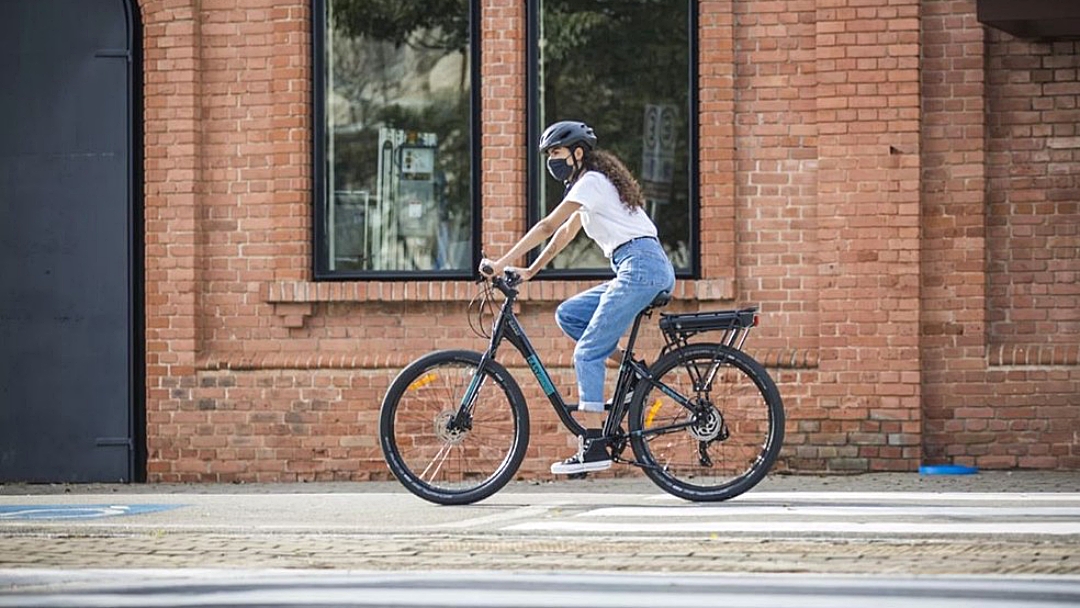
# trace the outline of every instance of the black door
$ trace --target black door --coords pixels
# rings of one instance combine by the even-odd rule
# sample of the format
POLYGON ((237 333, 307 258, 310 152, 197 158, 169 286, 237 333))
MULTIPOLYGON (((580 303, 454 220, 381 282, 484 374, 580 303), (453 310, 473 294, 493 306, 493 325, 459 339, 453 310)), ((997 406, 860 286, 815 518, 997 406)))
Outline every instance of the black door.
POLYGON ((133 159, 134 99, 133 68, 134 14, 125 0, 1 0, 0 5, 0 481, 130 481, 135 473, 134 447, 137 389, 143 371, 135 362, 137 262, 133 159))

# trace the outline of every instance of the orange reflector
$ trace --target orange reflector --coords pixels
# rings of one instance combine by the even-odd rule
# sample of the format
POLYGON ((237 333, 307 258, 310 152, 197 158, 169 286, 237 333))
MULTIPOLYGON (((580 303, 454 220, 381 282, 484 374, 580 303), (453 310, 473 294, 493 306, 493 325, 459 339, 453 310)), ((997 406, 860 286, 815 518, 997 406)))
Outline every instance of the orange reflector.
POLYGON ((411 383, 406 389, 410 391, 420 388, 429 384, 437 379, 437 375, 434 373, 429 373, 424 376, 411 383))
POLYGON ((656 415, 662 404, 658 398, 651 406, 647 414, 646 418, 644 422, 644 426, 647 427, 651 426, 652 422, 656 415))

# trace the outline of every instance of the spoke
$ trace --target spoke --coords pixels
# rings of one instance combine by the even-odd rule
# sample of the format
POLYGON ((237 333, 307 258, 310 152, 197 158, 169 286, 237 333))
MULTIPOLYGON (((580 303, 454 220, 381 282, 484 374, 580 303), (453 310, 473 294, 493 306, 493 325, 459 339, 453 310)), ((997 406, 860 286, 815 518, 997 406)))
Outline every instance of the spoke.
POLYGON ((503 446, 502 442, 498 441, 499 437, 494 437, 488 438, 483 436, 475 435, 469 437, 474 440, 470 442, 470 446, 474 447, 477 449, 487 449, 492 450, 497 449, 501 449, 503 446))
POLYGON ((473 385, 475 368, 468 365, 444 365, 440 364, 420 372, 402 395, 395 420, 395 432, 404 466, 422 483, 448 492, 458 492, 476 487, 488 480, 494 479, 513 452, 515 436, 518 430, 506 388, 487 373, 476 379, 476 393, 472 403, 469 429, 448 430, 441 426, 449 417, 457 414, 467 390, 473 385))
POLYGON ((481 457, 484 457, 484 453, 493 455, 484 458, 486 462, 496 461, 492 464, 492 468, 496 468, 497 464, 501 463, 510 452, 510 446, 501 444, 494 445, 486 443, 474 446, 481 457))
POLYGON ((433 481, 438 474, 449 453, 452 444, 446 442, 442 447, 431 462, 428 465, 419 477, 427 481, 433 481), (428 477, 428 472, 437 461, 438 465, 429 479, 428 477))

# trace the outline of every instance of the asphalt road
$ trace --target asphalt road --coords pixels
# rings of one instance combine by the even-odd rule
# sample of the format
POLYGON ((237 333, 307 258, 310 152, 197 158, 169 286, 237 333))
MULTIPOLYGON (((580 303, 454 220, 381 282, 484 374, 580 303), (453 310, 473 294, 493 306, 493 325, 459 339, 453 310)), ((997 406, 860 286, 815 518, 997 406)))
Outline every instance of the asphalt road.
POLYGON ((81 571, 61 575, 37 576, 25 573, 18 582, 26 591, 0 596, 0 606, 38 607, 77 606, 117 608, 143 606, 361 606, 458 607, 501 606, 559 608, 582 605, 603 608, 708 607, 740 608, 871 606, 876 608, 1071 607, 1080 604, 1080 582, 1073 580, 1021 579, 991 579, 983 577, 860 577, 825 575, 666 575, 567 573, 448 572, 416 574, 299 571, 187 570, 173 572, 141 571, 123 577, 115 571, 81 571))

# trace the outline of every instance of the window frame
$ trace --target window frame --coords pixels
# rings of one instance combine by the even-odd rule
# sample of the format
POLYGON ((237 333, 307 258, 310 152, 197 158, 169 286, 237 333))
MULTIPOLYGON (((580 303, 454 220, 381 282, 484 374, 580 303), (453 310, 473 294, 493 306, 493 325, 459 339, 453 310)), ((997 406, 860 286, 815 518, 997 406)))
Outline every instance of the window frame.
POLYGON ((481 136, 481 51, 480 0, 468 0, 470 83, 469 137, 470 171, 469 199, 472 213, 470 225, 471 232, 470 263, 467 268, 448 270, 330 270, 329 265, 328 204, 327 138, 327 53, 329 49, 326 37, 328 0, 312 0, 312 106, 313 222, 311 235, 312 249, 312 275, 314 281, 395 281, 471 279, 475 277, 480 258, 482 217, 481 198, 482 189, 481 136))
MULTIPOLYGON (((689 88, 688 104, 689 180, 688 184, 690 265, 688 269, 675 268, 678 279, 696 279, 701 277, 700 195, 699 84, 699 1, 685 0, 688 4, 689 52, 688 80, 689 88)), ((543 126, 539 124, 541 103, 539 87, 540 65, 540 0, 526 0, 526 76, 527 170, 527 187, 528 201, 526 219, 530 228, 543 218, 540 213, 540 184, 547 174, 537 169, 541 164, 540 154, 535 144, 539 139, 543 126)), ((538 279, 603 279, 612 277, 610 269, 562 269, 546 268, 537 274, 538 279)), ((529 253, 528 260, 535 260, 540 252, 538 248, 529 253)))

